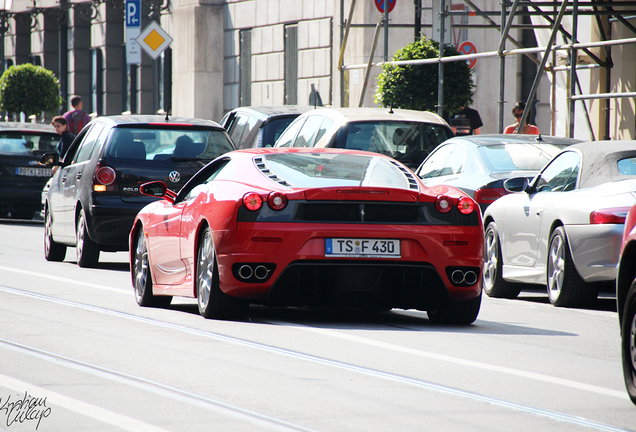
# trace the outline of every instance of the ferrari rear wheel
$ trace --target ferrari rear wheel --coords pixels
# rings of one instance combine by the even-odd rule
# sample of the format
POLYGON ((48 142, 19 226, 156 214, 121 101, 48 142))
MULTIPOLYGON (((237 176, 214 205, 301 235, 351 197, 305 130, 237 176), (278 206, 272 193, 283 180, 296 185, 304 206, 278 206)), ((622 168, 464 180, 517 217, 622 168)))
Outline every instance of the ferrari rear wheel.
POLYGON ((204 318, 223 319, 231 319, 238 318, 244 314, 248 305, 247 301, 230 296, 221 291, 219 283, 219 272, 215 249, 210 228, 208 226, 200 237, 198 252, 197 271, 197 295, 199 312, 204 318))
POLYGON ((143 230, 139 229, 136 234, 134 248, 132 268, 135 297, 137 302, 140 306, 151 307, 165 307, 171 304, 172 296, 155 296, 153 293, 153 285, 149 263, 147 245, 145 236, 143 230))
POLYGON ((561 226, 556 228, 550 237, 547 261, 547 290, 549 298, 551 304, 558 307, 578 307, 586 305, 595 299, 598 294, 595 285, 586 283, 580 276, 575 267, 572 259, 566 234, 564 228, 561 226))
POLYGON ((622 360, 625 384, 631 401, 636 405, 636 278, 631 286, 627 296, 622 316, 621 331, 622 360))
POLYGON ((479 313, 482 297, 481 292, 478 297, 467 301, 451 303, 447 303, 441 306, 437 310, 431 311, 427 311, 427 315, 432 322, 442 324, 458 324, 465 325, 472 324, 476 319, 479 313))
POLYGON ((520 291, 521 285, 505 281, 502 276, 502 271, 503 263, 499 238, 496 224, 492 222, 488 224, 485 235, 485 252, 483 276, 483 286, 484 290, 489 297, 514 299, 519 295, 520 291))
POLYGON ((100 251, 98 245, 90 239, 85 215, 83 211, 80 211, 77 221, 76 228, 76 242, 77 264, 81 267, 95 267, 99 260, 100 251))
POLYGON ((67 247, 65 245, 58 243, 53 240, 52 233, 52 216, 50 211, 47 207, 45 214, 45 222, 44 245, 45 259, 48 261, 60 262, 64 260, 66 255, 66 251, 67 247))

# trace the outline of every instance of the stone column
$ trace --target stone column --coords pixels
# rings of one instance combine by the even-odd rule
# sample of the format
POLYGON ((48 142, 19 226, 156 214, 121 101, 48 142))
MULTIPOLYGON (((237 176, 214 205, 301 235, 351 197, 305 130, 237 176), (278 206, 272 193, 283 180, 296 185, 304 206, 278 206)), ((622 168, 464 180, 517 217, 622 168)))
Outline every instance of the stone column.
POLYGON ((179 116, 196 117, 218 121, 223 117, 223 64, 224 8, 222 0, 173 0, 172 5, 172 13, 163 28, 173 37, 172 48, 172 113, 179 116))

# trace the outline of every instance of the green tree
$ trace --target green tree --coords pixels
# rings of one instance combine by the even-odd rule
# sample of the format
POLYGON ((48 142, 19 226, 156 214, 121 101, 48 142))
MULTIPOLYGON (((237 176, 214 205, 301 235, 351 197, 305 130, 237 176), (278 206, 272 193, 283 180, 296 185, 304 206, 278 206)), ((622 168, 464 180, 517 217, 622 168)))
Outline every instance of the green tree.
MULTIPOLYGON (((383 71, 379 74, 375 98, 376 103, 397 108, 436 112, 438 103, 438 88, 439 78, 438 63, 430 64, 399 66, 391 64, 383 64, 383 71)), ((447 112, 452 115, 460 110, 462 106, 472 104, 472 98, 474 86, 472 79, 472 72, 465 61, 457 61, 444 63, 444 105, 447 112)), ((407 45, 397 51, 392 60, 396 61, 435 58, 439 57, 439 44, 435 41, 424 38, 407 45)), ((454 46, 445 46, 444 51, 445 56, 459 55, 454 46)))
POLYGON ((15 113, 23 112, 26 116, 39 115, 43 112, 51 112, 59 108, 62 102, 59 82, 53 72, 42 67, 27 63, 9 67, 0 78, 0 109, 8 112, 15 113))

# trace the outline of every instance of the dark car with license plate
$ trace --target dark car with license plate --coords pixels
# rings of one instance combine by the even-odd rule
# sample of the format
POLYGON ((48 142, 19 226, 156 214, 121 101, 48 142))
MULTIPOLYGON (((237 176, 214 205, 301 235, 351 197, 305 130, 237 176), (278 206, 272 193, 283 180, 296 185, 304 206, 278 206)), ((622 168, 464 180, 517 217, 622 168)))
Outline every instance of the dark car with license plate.
POLYGON ((31 219, 40 207, 40 194, 47 181, 51 176, 51 168, 40 166, 39 161, 43 154, 55 152, 59 137, 51 125, 17 122, 0 122, 0 217, 9 216, 20 219, 31 219))
POLYGON ((76 138, 61 162, 53 155, 45 155, 43 159, 49 165, 59 166, 53 177, 44 204, 45 230, 45 258, 50 261, 64 261, 67 246, 76 247, 78 266, 87 267, 96 265, 101 252, 124 251, 128 249, 128 237, 136 213, 154 199, 140 193, 140 185, 149 181, 163 180, 172 191, 177 191, 197 172, 210 161, 235 148, 225 130, 215 122, 200 119, 139 115, 99 117, 90 122, 76 138))

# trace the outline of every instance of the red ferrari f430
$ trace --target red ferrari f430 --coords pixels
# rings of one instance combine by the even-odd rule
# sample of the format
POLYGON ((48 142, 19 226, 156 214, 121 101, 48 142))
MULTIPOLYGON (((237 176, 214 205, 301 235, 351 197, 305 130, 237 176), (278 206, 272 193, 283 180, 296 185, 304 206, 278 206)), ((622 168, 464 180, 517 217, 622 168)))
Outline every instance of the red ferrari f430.
POLYGON ((444 186, 426 188, 414 174, 400 162, 381 154, 350 150, 301 148, 265 148, 234 151, 221 156, 203 168, 176 194, 159 181, 142 184, 141 193, 163 198, 146 206, 136 217, 130 236, 131 275, 137 301, 140 306, 168 306, 173 296, 197 298, 199 311, 205 318, 232 319, 245 314, 249 303, 280 307, 331 307, 373 310, 412 309, 427 311, 429 318, 434 322, 469 324, 476 319, 480 309, 484 235, 480 211, 474 200, 456 188, 444 186))

